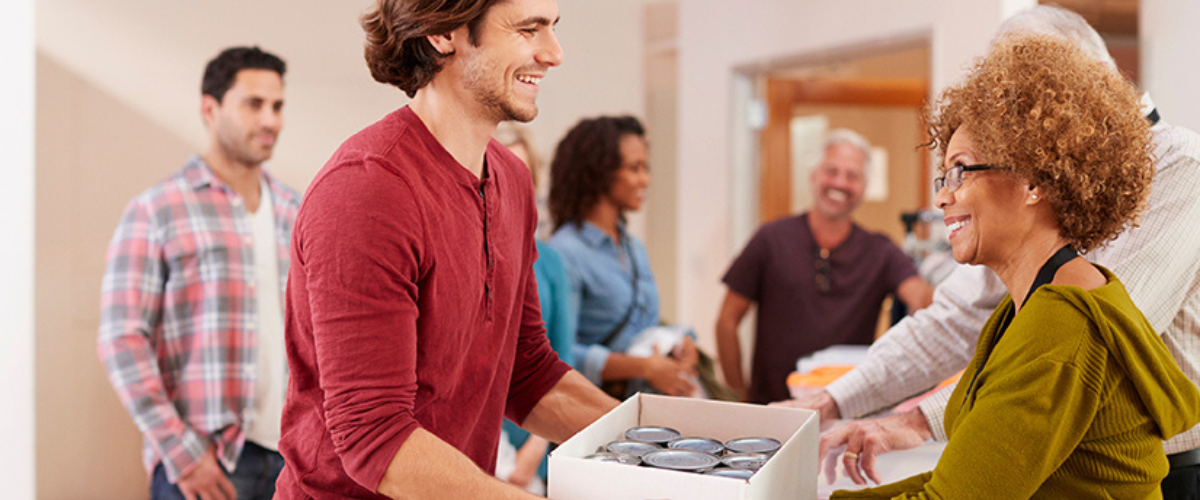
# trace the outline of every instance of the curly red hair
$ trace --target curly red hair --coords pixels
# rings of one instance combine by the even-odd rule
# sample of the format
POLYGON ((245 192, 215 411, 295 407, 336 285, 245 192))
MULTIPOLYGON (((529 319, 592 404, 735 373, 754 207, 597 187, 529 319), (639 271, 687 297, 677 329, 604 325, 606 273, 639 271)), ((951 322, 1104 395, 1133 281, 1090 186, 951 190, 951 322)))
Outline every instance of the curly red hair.
POLYGON ((1065 38, 1047 35, 1011 35, 996 43, 987 55, 977 60, 966 80, 944 91, 933 108, 928 126, 932 145, 944 159, 949 139, 962 126, 968 129, 982 158, 1039 188, 1055 210, 1064 238, 1083 253, 1115 239, 1127 227, 1134 226, 1145 205, 1153 175, 1152 138, 1146 118, 1141 114, 1139 93, 1115 71, 1090 57, 1065 38))

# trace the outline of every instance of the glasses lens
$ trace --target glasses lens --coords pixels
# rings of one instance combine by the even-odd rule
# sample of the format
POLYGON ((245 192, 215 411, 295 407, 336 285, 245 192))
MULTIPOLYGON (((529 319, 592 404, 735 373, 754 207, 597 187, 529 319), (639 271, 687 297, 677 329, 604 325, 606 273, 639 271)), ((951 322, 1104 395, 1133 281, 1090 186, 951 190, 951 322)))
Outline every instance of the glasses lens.
POLYGON ((958 189, 962 184, 963 168, 960 166, 947 170, 947 180, 946 182, 950 192, 952 192, 958 189))
POLYGON ((934 189, 934 193, 940 192, 945 184, 945 177, 936 177, 933 182, 934 189))

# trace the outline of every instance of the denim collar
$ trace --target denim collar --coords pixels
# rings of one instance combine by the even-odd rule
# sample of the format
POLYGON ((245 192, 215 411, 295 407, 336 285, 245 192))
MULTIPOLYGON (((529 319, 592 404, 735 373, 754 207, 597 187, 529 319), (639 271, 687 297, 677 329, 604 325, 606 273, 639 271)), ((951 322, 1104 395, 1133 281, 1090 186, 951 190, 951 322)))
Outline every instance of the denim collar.
MULTIPOLYGON (((616 247, 616 243, 612 239, 611 235, 585 219, 582 223, 578 231, 582 239, 591 246, 598 247, 607 242, 616 247)), ((623 223, 618 223, 617 228, 622 240, 629 239, 623 223)))

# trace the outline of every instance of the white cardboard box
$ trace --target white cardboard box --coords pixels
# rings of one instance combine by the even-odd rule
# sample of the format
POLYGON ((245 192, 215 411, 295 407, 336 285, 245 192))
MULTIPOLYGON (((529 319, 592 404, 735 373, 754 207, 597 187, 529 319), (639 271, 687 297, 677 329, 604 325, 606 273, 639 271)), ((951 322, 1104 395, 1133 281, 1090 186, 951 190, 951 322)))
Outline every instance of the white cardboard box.
POLYGON ((640 394, 632 397, 561 445, 549 456, 549 498, 556 500, 638 500, 659 499, 682 500, 813 500, 817 498, 818 465, 817 461, 819 421, 815 411, 640 394), (760 471, 747 481, 646 467, 638 467, 583 459, 608 442, 622 438, 626 429, 642 425, 660 425, 674 428, 686 436, 705 436, 723 441, 740 437, 772 437, 784 445, 760 471))

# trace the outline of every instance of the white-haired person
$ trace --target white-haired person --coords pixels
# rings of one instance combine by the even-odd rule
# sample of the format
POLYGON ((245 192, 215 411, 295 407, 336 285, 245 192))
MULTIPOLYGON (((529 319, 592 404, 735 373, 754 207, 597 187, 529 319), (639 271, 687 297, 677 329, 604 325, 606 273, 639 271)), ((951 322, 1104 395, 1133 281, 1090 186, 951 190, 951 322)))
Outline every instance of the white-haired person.
POLYGON ((914 312, 930 304, 933 288, 920 277, 914 264, 886 235, 868 232, 854 223, 853 214, 863 200, 871 151, 869 143, 860 135, 847 129, 835 129, 826 136, 821 160, 810 172, 813 205, 808 212, 764 224, 736 258, 723 278, 727 291, 716 325, 720 363, 728 386, 742 393, 747 401, 765 403, 789 398, 786 380, 800 357, 835 344, 871 344, 874 339, 883 301, 891 294, 914 312), (744 383, 737 329, 752 304, 757 307, 756 338, 749 385, 744 383))

